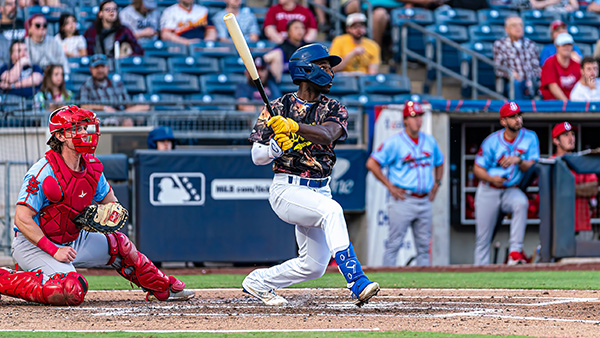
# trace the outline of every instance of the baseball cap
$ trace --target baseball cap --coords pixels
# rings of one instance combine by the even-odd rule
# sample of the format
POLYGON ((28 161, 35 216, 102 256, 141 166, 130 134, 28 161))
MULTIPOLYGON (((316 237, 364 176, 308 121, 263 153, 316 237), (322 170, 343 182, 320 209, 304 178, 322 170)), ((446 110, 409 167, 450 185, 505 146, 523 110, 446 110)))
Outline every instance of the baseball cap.
POLYGON ((500 117, 503 118, 512 116, 522 112, 521 111, 520 108, 516 102, 507 102, 501 107, 500 112, 500 117))
POLYGON ((559 20, 554 20, 550 25, 551 31, 554 31, 560 27, 566 27, 567 25, 563 21, 559 20))
POLYGON ((552 134, 552 138, 556 138, 565 132, 573 130, 573 128, 570 123, 569 123, 565 121, 557 124, 553 127, 552 134))
POLYGON ((403 112, 403 116, 406 117, 414 117, 418 115, 422 115, 425 113, 424 112, 420 103, 412 101, 407 101, 404 106, 403 112))
POLYGON ((567 44, 573 44, 574 42, 573 38, 570 34, 566 33, 560 33, 556 38, 554 42, 555 45, 560 46, 567 44))
POLYGON ((91 57, 90 66, 91 67, 96 67, 100 65, 107 65, 107 59, 106 55, 102 54, 95 54, 91 57))
POLYGON ((349 27, 356 23, 366 23, 367 21, 367 17, 362 13, 353 13, 349 15, 348 15, 346 19, 346 27, 349 27))

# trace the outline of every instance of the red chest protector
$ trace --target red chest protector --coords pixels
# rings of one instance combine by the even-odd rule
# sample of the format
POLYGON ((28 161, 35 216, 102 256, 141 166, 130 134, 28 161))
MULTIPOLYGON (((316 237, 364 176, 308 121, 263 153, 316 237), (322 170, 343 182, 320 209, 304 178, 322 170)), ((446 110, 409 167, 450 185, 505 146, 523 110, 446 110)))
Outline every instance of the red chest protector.
POLYGON ((80 172, 74 172, 66 165, 60 154, 50 150, 45 155, 57 179, 51 176, 46 177, 42 183, 42 188, 46 197, 50 200, 50 204, 41 209, 39 213, 39 221, 42 231, 49 239, 58 244, 74 241, 78 236, 81 229, 73 223, 72 219, 82 211, 87 206, 91 204, 100 178, 102 174, 103 166, 100 161, 90 154, 83 154, 82 158, 84 170, 80 172))

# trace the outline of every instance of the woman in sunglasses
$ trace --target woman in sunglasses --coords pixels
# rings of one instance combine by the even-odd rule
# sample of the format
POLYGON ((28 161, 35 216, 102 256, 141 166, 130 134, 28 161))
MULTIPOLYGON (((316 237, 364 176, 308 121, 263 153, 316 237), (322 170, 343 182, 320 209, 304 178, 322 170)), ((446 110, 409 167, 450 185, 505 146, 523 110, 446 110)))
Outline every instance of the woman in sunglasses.
POLYGON ((42 69, 52 64, 61 64, 66 74, 70 72, 66 56, 60 43, 53 38, 47 36, 47 30, 48 24, 44 16, 40 14, 33 14, 26 22, 26 35, 25 42, 29 51, 29 55, 32 63, 39 65, 42 69))

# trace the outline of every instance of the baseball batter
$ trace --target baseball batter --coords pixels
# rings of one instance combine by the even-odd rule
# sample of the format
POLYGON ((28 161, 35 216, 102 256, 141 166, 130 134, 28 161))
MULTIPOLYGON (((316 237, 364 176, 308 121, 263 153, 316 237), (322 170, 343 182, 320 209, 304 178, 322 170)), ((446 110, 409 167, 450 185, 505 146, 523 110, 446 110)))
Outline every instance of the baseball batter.
MULTIPOLYGON (((103 173, 103 166, 94 155, 100 133, 98 120, 93 112, 71 105, 62 107, 51 113, 49 123, 51 135, 48 144, 51 148, 44 157, 32 166, 26 174, 18 199, 15 216, 15 238, 12 245, 12 255, 23 271, 0 269, 0 293, 38 303, 53 305, 78 305, 82 303, 88 289, 87 281, 82 275, 76 272, 76 268, 93 267, 110 265, 116 269, 123 277, 147 291, 147 300, 172 300, 193 298, 194 292, 184 289, 185 284, 172 276, 167 276, 161 271, 143 254, 139 252, 126 235, 118 232, 107 235, 101 233, 82 231, 72 220, 87 206, 94 202, 101 204, 116 203, 116 198, 103 173)), ((112 218, 117 215, 111 213, 108 217, 112 218)))
POLYGON ((335 144, 347 138, 347 110, 338 101, 325 96, 331 87, 334 74, 331 68, 340 63, 342 58, 329 54, 326 47, 320 44, 311 44, 298 49, 291 57, 289 65, 291 78, 299 87, 296 93, 287 94, 273 101, 272 106, 275 116, 271 116, 267 109, 263 109, 249 138, 253 143, 252 158, 255 165, 266 165, 273 162, 274 179, 270 189, 269 201, 276 214, 284 221, 294 225, 299 252, 298 257, 271 268, 254 270, 244 280, 242 284, 244 291, 272 306, 287 305, 287 300, 275 294, 274 290, 321 277, 324 273, 332 255, 346 280, 356 305, 361 306, 379 292, 379 285, 366 277, 356 256, 349 238, 342 208, 338 203, 331 198, 330 177, 336 158, 334 151, 335 144))
POLYGON ((444 158, 435 139, 430 135, 419 132, 423 122, 422 116, 424 112, 420 104, 409 100, 405 105, 403 111, 405 129, 384 142, 377 151, 373 152, 367 162, 367 167, 374 175, 380 181, 387 187, 391 196, 388 206, 389 232, 384 254, 383 266, 396 266, 396 260, 408 227, 412 225, 417 251, 417 265, 422 266, 430 265, 429 251, 432 231, 432 203, 440 186, 443 173, 443 166, 444 158), (388 177, 382 172, 381 166, 389 166, 388 177))
POLYGON ((491 240, 500 210, 511 215, 508 264, 512 265, 526 263, 525 257, 522 252, 522 247, 527 223, 528 199, 524 192, 517 187, 525 172, 540 158, 539 141, 535 132, 523 128, 523 121, 520 108, 515 102, 507 102, 500 108, 500 123, 504 128, 493 133, 484 140, 476 156, 473 172, 480 181, 475 196, 476 242, 474 264, 479 265, 485 265, 489 264, 491 240))

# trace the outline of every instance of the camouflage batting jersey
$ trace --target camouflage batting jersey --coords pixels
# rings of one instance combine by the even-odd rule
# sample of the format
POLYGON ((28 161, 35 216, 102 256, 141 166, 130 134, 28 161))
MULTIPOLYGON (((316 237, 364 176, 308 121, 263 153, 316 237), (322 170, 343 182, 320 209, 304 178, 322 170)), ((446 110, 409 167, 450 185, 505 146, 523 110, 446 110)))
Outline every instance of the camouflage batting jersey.
MULTIPOLYGON (((285 173, 312 178, 324 178, 329 176, 336 161, 336 157, 334 151, 335 143, 328 145, 315 144, 296 134, 292 134, 293 147, 279 158, 274 160, 273 169, 274 173, 285 173)), ((347 136, 347 122, 348 114, 346 108, 337 101, 322 95, 320 101, 314 102, 305 102, 297 97, 294 93, 289 93, 271 102, 274 114, 293 119, 299 123, 313 125, 320 125, 328 121, 332 121, 338 123, 342 126, 344 133, 338 140, 344 140, 347 136)), ((273 135, 273 130, 265 125, 271 117, 267 110, 263 109, 257 121, 249 138, 250 142, 256 142, 267 145, 273 135)))

